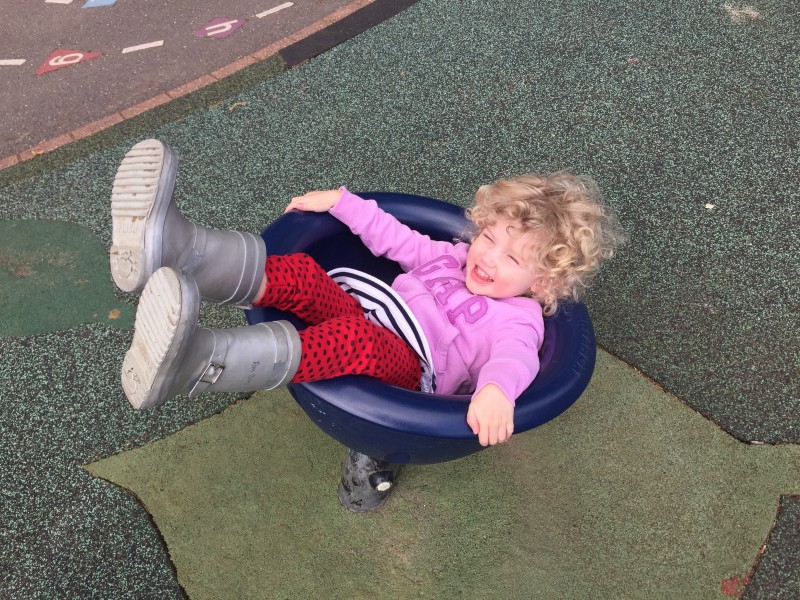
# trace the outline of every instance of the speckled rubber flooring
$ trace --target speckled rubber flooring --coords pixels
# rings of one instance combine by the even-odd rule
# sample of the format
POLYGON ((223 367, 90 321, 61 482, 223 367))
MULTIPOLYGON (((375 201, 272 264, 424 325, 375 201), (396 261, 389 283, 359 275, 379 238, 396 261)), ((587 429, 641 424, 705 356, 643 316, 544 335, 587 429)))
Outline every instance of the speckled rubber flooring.
MULTIPOLYGON (((258 230, 278 215, 291 196, 309 189, 346 184, 353 189, 387 189, 435 196, 467 206, 477 185, 508 174, 563 169, 594 175, 630 238, 587 298, 601 346, 634 366, 741 441, 800 443, 800 255, 799 132, 800 122, 800 9, 790 0, 766 0, 750 6, 724 2, 520 1, 512 5, 464 0, 422 0, 398 16, 284 74, 277 64, 236 89, 236 96, 174 108, 176 120, 147 116, 86 144, 0 172, 0 204, 4 221, 40 219, 78 225, 103 248, 110 244, 108 198, 116 167, 129 145, 145 137, 158 137, 172 144, 181 160, 176 193, 184 214, 212 227, 258 230)), ((0 341, 0 495, 2 518, 0 533, 0 596, 13 589, 12 597, 178 597, 182 595, 153 524, 133 498, 86 475, 81 465, 167 435, 222 409, 235 399, 221 396, 201 405, 180 401, 162 411, 140 414, 129 410, 116 383, 121 356, 131 336, 124 317, 134 299, 114 292, 109 277, 102 311, 36 334, 7 333, 0 341), (120 304, 120 322, 102 318, 120 304)), ((797 498, 787 497, 761 563, 745 593, 746 598, 797 598, 800 592, 797 498)), ((3 314, 58 308, 58 292, 36 289, 25 305, 3 299, 3 314)), ((204 321, 218 325, 242 322, 235 311, 208 308, 204 321)), ((25 268, 13 276, 25 286, 25 268)))

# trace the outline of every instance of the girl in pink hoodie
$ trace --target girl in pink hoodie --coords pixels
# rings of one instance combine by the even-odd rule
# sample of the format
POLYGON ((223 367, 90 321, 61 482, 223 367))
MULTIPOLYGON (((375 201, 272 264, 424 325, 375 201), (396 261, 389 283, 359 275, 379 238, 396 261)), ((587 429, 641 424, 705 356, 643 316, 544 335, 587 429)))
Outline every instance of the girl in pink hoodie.
POLYGON ((482 445, 501 443, 512 435, 514 402, 536 376, 544 328, 543 317, 556 313, 559 302, 578 300, 604 259, 610 258, 620 237, 614 221, 603 211, 593 182, 564 172, 548 176, 526 175, 481 186, 467 215, 474 225, 470 242, 438 242, 413 230, 380 209, 374 201, 358 197, 345 189, 312 192, 292 199, 286 210, 327 212, 344 223, 376 255, 396 261, 404 272, 383 292, 407 319, 400 331, 378 325, 366 315, 353 281, 370 278, 363 274, 331 277, 308 255, 268 256, 261 238, 252 234, 208 230, 183 218, 172 198, 177 161, 168 146, 153 139, 135 145, 120 165, 112 196, 113 240, 111 252, 112 275, 123 291, 142 291, 133 342, 123 364, 122 381, 128 399, 137 408, 155 407, 180 392, 267 390, 289 382, 315 381, 350 374, 370 375, 390 384, 437 393, 472 395, 466 421, 482 445), (300 332, 285 320, 226 330, 196 327, 200 297, 226 303, 269 306, 293 312, 309 326, 300 332))

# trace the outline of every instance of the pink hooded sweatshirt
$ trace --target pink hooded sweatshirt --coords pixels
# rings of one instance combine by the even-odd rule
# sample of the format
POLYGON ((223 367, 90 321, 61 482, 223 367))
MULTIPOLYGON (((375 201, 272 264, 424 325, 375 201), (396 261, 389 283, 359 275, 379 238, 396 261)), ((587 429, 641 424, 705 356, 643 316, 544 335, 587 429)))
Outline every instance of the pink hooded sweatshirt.
POLYGON ((539 369, 538 352, 542 343, 544 327, 541 306, 533 299, 522 297, 495 299, 471 293, 466 286, 466 260, 469 244, 435 241, 413 230, 379 208, 375 201, 363 199, 342 188, 342 197, 329 212, 357 235, 374 255, 385 257, 399 263, 404 272, 394 280, 392 287, 406 303, 420 323, 431 350, 438 394, 472 394, 491 382, 498 385, 513 404, 533 380, 539 369))

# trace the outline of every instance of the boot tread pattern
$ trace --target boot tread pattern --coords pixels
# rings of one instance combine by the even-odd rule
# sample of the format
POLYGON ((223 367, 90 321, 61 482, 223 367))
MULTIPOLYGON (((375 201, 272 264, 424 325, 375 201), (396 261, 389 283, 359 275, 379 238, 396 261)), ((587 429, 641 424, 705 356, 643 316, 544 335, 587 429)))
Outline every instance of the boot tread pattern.
POLYGON ((164 384, 162 376, 168 365, 179 328, 182 302, 181 297, 181 284, 176 274, 169 269, 160 269, 151 276, 142 294, 136 315, 136 325, 132 344, 124 359, 122 370, 122 384, 128 399, 135 408, 147 408, 158 404, 164 384))
POLYGON ((164 158, 164 146, 156 140, 146 140, 134 146, 126 155, 119 166, 112 190, 112 215, 118 212, 121 217, 147 216, 154 199, 162 169, 164 158))
POLYGON ((135 145, 124 157, 118 169, 112 189, 111 208, 113 226, 110 258, 112 275, 116 284, 124 291, 136 291, 144 285, 150 266, 144 264, 145 225, 156 201, 165 160, 165 146, 157 140, 146 140, 135 145))

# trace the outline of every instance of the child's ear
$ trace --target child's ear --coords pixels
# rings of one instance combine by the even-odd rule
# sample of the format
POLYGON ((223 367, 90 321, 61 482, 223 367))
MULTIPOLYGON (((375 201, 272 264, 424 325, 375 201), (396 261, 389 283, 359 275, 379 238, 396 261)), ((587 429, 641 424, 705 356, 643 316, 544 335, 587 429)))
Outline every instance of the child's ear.
POLYGON ((547 288, 544 287, 545 281, 540 278, 531 284, 529 290, 526 295, 541 302, 543 298, 542 290, 547 288))

